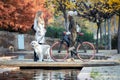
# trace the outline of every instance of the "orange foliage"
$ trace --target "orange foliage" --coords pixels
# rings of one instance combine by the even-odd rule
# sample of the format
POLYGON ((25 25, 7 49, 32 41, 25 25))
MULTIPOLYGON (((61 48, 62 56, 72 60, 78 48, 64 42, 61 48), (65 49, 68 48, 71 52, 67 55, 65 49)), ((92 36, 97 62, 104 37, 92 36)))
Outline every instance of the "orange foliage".
POLYGON ((0 27, 7 30, 11 30, 15 31, 24 32, 30 30, 34 20, 34 17, 37 11, 40 10, 44 12, 45 23, 47 24, 48 23, 48 19, 52 17, 52 15, 50 11, 46 8, 45 9, 44 4, 45 0, 0 0, 0 27))

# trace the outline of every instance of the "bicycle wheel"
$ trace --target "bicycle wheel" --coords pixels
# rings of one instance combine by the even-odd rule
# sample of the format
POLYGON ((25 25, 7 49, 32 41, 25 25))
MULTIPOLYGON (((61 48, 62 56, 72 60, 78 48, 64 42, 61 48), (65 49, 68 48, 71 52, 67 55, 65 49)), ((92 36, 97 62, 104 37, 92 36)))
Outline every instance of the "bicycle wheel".
POLYGON ((60 62, 60 61, 64 61, 68 58, 69 54, 67 45, 64 43, 62 45, 60 41, 59 41, 57 42, 56 42, 51 46, 50 53, 51 58, 55 61, 60 62), (61 44, 61 48, 60 46, 61 44))
POLYGON ((84 61, 88 61, 93 59, 94 57, 96 52, 95 48, 93 44, 89 42, 83 42, 83 43, 78 45, 77 50, 77 55, 80 60, 84 61))

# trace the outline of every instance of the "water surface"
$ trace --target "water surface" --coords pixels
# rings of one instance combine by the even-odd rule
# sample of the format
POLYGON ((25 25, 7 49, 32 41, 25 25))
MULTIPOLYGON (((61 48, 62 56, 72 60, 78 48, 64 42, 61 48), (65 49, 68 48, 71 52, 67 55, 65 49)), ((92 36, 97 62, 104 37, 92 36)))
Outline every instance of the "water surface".
POLYGON ((60 69, 54 70, 48 69, 50 70, 42 69, 19 69, 21 70, 8 72, 1 73, 0 80, 77 80, 77 76, 80 72, 80 69, 60 69))

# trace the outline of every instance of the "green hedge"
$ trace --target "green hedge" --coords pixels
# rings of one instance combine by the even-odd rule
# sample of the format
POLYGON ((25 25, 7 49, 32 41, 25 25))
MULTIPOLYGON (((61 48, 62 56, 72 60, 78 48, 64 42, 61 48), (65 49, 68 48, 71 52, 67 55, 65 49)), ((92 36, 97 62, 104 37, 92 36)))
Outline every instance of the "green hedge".
POLYGON ((118 44, 118 35, 116 34, 112 39, 112 49, 117 49, 118 45, 117 42, 118 44))
POLYGON ((57 27, 49 26, 51 27, 47 27, 46 37, 59 38, 60 38, 61 35, 64 30, 65 32, 64 26, 63 28, 61 27, 57 27))
POLYGON ((83 42, 84 41, 94 42, 93 33, 89 33, 83 30, 81 32, 85 34, 82 36, 80 36, 80 40, 81 38, 83 42))
MULTIPOLYGON (((46 37, 59 38, 60 38, 63 31, 65 31, 64 27, 57 27, 49 26, 51 27, 47 27, 46 37)), ((82 29, 81 33, 82 31, 84 34, 85 35, 79 37, 84 41, 94 42, 92 41, 94 41, 93 37, 93 33, 90 33, 85 30, 87 29, 82 29)))

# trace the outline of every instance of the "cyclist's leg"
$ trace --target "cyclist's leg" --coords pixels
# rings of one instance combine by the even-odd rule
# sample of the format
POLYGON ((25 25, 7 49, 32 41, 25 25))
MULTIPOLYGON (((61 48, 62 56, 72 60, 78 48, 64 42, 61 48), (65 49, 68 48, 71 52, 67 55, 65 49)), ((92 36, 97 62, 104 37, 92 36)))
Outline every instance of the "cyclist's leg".
POLYGON ((76 40, 77 36, 76 32, 72 33, 71 32, 70 39, 70 44, 69 51, 73 51, 71 50, 75 49, 76 40))

